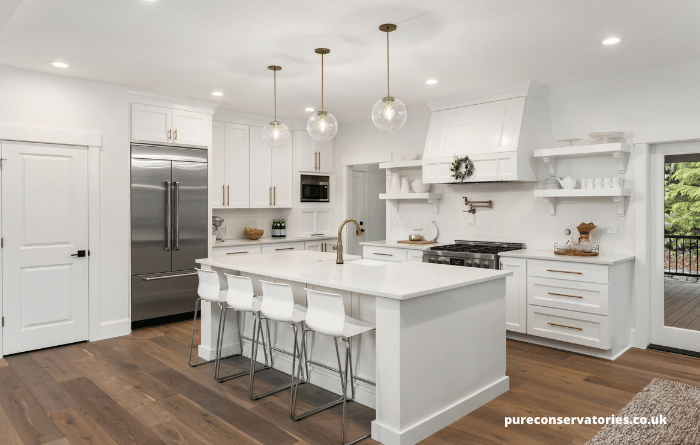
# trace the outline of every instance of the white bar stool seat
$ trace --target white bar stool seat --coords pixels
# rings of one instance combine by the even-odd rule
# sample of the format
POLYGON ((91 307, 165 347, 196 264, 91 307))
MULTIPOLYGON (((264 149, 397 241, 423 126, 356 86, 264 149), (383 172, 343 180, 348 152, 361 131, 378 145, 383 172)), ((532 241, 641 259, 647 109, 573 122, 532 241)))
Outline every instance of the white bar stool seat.
MULTIPOLYGON (((242 313, 252 313, 253 317, 253 330, 254 336, 261 317, 260 314, 262 303, 262 298, 255 295, 251 279, 248 277, 244 277, 228 274, 224 274, 227 280, 228 290, 226 294, 226 301, 227 305, 223 310, 217 342, 215 377, 217 381, 222 382, 246 375, 250 375, 250 371, 245 371, 222 377, 219 374, 224 337, 226 316, 229 309, 242 313)), ((264 365, 256 370, 266 369, 271 367, 272 359, 272 351, 269 349, 270 359, 268 363, 268 347, 263 336, 262 340, 265 359, 264 365)), ((252 352, 255 348, 251 347, 251 367, 253 367, 257 357, 252 354, 252 352)), ((238 334, 242 354, 242 336, 239 327, 238 334)), ((268 327, 268 344, 269 342, 269 325, 268 327)))
MULTIPOLYGON (((306 308, 295 303, 291 285, 264 281, 261 280, 263 296, 260 312, 262 320, 266 321, 268 337, 268 341, 271 345, 269 337, 269 320, 286 323, 292 327, 294 334, 294 342, 292 356, 291 384, 283 385, 267 392, 260 394, 254 394, 254 382, 255 370, 251 364, 251 373, 249 393, 252 400, 257 400, 261 398, 293 387, 295 383, 295 373, 297 354, 300 349, 298 342, 298 323, 302 323, 306 317, 306 308)), ((254 335, 253 343, 254 347, 253 356, 257 356, 258 338, 262 331, 262 323, 259 323, 254 335)), ((287 354, 289 353, 280 349, 271 347, 271 349, 287 354)), ((306 375, 308 375, 308 365, 306 365, 306 375)), ((292 408, 290 399, 290 414, 292 408)), ((299 354, 300 365, 302 359, 299 354)))
POLYGON ((220 310, 221 315, 223 311, 223 303, 226 299, 227 291, 227 284, 219 275, 216 271, 210 270, 205 270, 197 269, 199 281, 197 293, 199 297, 195 304, 194 320, 193 324, 191 342, 188 363, 190 367, 196 367, 208 363, 214 362, 216 360, 210 360, 194 364, 191 362, 194 343, 194 339, 196 328, 197 314, 202 300, 217 304, 220 310))
MULTIPOLYGON (((306 327, 302 334, 302 354, 306 357, 306 333, 312 332, 333 337, 335 345, 338 364, 337 372, 339 373, 342 387, 342 398, 311 410, 297 416, 295 410, 298 391, 298 384, 294 385, 292 393, 292 404, 291 417, 295 420, 300 420, 342 403, 343 407, 343 414, 341 430, 341 444, 346 445, 354 444, 372 436, 368 434, 345 444, 346 402, 354 400, 355 395, 354 384, 356 379, 353 373, 352 367, 350 339, 364 333, 376 329, 373 324, 349 317, 345 313, 344 303, 341 295, 307 289, 307 311, 305 323, 306 327), (346 345, 344 371, 341 361, 338 345, 338 339, 346 345), (352 398, 347 398, 348 375, 350 382, 352 398)), ((327 366, 313 361, 307 362, 331 369, 327 366)), ((297 372, 301 374, 301 365, 297 372)), ((306 374, 308 380, 308 369, 306 374)))

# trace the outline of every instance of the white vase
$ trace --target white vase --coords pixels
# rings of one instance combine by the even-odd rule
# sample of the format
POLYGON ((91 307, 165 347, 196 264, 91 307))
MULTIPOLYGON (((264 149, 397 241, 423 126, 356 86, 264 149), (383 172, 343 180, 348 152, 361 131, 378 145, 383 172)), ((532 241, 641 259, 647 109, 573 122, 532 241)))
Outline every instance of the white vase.
POLYGON ((401 186, 400 193, 402 194, 406 194, 410 193, 409 184, 409 182, 407 177, 402 177, 401 180, 401 186))

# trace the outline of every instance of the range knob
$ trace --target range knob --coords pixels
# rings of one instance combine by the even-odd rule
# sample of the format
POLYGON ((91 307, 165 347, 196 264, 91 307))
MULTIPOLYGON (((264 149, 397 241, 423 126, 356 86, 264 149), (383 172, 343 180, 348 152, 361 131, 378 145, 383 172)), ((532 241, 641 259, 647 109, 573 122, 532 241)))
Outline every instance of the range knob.
POLYGON ((472 267, 473 265, 474 264, 470 261, 467 261, 466 264, 467 267, 472 267))
POLYGON ((449 259, 444 257, 440 257, 438 261, 441 264, 449 264, 449 259))
POLYGON ((473 263, 473 266, 477 268, 481 267, 481 263, 477 260, 476 259, 473 263))

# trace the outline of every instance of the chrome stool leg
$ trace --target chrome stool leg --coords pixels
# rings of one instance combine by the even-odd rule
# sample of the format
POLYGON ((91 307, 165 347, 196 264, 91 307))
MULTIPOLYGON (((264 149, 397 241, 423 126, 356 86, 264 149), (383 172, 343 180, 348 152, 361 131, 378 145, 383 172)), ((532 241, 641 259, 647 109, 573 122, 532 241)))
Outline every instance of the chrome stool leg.
MULTIPOLYGON (((354 397, 354 376, 352 375, 351 360, 351 349, 349 340, 345 338, 340 339, 345 343, 346 347, 345 369, 344 373, 341 372, 341 379, 343 383, 342 387, 343 391, 343 400, 342 398, 343 408, 342 426, 341 435, 341 444, 346 445, 352 445, 371 437, 371 433, 360 437, 350 442, 345 443, 346 405, 348 401, 352 401, 347 399, 347 393, 348 377, 350 377, 349 382, 352 388, 353 399, 354 397)), ((340 366, 340 357, 338 354, 339 368, 340 366)))
MULTIPOLYGON (((188 363, 190 367, 196 367, 204 364, 211 363, 215 361, 215 359, 193 364, 191 360, 192 358, 192 354, 194 343, 194 338, 196 330, 196 326, 197 316, 199 310, 199 306, 201 305, 202 298, 198 298, 195 305, 194 319, 193 324, 191 340, 190 351, 189 356, 188 363)), ((223 307, 219 303, 220 308, 223 307)), ((218 343, 218 338, 217 341, 218 343)))
MULTIPOLYGON (((218 342, 215 375, 216 380, 221 383, 232 379, 247 375, 250 375, 251 371, 243 371, 226 376, 221 377, 219 374, 221 357, 222 353, 225 328, 226 313, 229 307, 225 307, 223 313, 220 329, 218 342)), ((265 362, 263 366, 255 369, 257 371, 269 368, 268 360, 264 336, 262 340, 263 344, 263 348, 265 352, 265 362)), ((253 332, 255 333, 259 323, 258 318, 258 314, 252 313, 254 322, 253 325, 253 332)), ((242 351, 243 344, 241 339, 240 328, 239 329, 239 343, 242 351)), ((256 356, 251 353, 251 360, 254 364, 256 356)), ((222 358, 228 358, 242 354, 235 354, 222 358)), ((254 348, 252 344, 252 353, 254 348)))
MULTIPOLYGON (((294 343, 292 355, 292 364, 291 383, 287 385, 283 385, 261 394, 254 394, 254 381, 255 371, 251 363, 251 375, 249 391, 251 400, 258 400, 266 396, 291 388, 295 385, 295 376, 294 371, 296 364, 296 360, 299 349, 300 351, 298 340, 298 326, 294 323, 289 323, 294 332, 294 343)), ((259 335, 264 335, 262 332, 262 323, 259 323, 258 328, 253 336, 257 339, 259 335)), ((253 342, 255 350, 253 354, 257 357, 257 351, 258 343, 257 340, 253 342)), ((290 353, 276 348, 270 347, 270 355, 272 350, 274 350, 288 354, 290 353)), ((268 326, 267 334, 269 340, 269 320, 265 319, 268 326)), ((302 358, 300 353, 299 358, 301 364, 302 358)), ((305 380, 304 380, 298 383, 305 383, 305 380)))

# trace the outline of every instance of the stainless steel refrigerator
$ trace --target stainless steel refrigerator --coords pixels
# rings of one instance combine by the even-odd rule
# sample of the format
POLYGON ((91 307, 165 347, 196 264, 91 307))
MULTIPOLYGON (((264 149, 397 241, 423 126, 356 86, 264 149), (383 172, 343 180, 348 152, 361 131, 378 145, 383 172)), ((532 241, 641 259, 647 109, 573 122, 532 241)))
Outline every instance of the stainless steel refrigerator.
POLYGON ((131 299, 132 323, 194 311, 198 281, 195 269, 195 259, 207 257, 208 223, 207 150, 131 144, 131 299))

